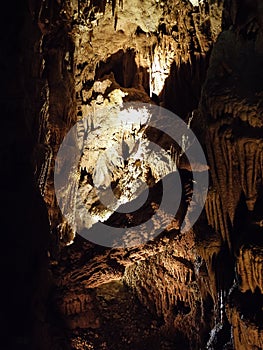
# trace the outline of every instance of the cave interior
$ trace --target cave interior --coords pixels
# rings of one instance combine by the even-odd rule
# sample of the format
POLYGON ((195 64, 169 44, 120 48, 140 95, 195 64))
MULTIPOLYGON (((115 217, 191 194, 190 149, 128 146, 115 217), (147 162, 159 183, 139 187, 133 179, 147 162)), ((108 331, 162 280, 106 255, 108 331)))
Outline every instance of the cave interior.
MULTIPOLYGON (((3 217, 1 264, 1 348, 23 350, 188 350, 263 350, 263 60, 263 0, 68 0, 15 0, 4 3, 1 22, 1 112, 2 116, 1 181, 3 217), (207 164, 191 163, 168 134, 144 123, 134 121, 131 127, 117 129, 113 113, 124 105, 141 104, 179 116, 193 131, 203 150, 207 164), (76 142, 87 137, 79 163, 68 172, 67 185, 55 190, 53 174, 65 172, 66 165, 55 163, 64 138, 74 127, 76 142), (167 191, 173 190, 174 184, 171 172, 179 174, 182 187, 178 210, 171 221, 165 210, 158 210, 163 196, 162 178, 166 179, 167 191), (106 183, 125 210, 125 202, 146 200, 141 208, 128 214, 103 205, 108 192, 102 190, 102 202, 94 189, 106 183), (100 221, 111 227, 125 229, 124 246, 96 244, 100 221), (77 210, 81 219, 88 212, 85 224, 95 232, 90 240, 79 234, 70 220, 65 217, 59 198, 70 207, 69 218, 77 210), (207 192, 201 189, 198 197, 194 191, 206 173, 210 177, 207 192), (200 216, 187 230, 182 230, 183 223, 190 223, 195 209, 201 205, 200 216), (148 140, 156 144, 163 150, 156 155, 146 148, 148 140), (149 187, 148 198, 145 190, 137 191, 138 184, 143 182, 149 187), (156 235, 161 222, 166 228, 156 235), (154 215, 155 219, 147 226, 146 221, 154 215)), ((175 126, 160 117, 160 129, 169 131, 175 126)), ((70 143, 67 156, 74 160, 75 156, 70 143)))

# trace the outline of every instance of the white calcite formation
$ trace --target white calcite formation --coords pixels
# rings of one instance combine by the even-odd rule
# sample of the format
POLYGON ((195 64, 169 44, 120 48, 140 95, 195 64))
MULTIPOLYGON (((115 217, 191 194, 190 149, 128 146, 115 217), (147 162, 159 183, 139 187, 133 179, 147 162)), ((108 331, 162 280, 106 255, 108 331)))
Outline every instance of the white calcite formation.
MULTIPOLYGON (((92 89, 98 94, 96 99, 89 105, 82 106, 82 112, 85 117, 80 119, 74 128, 75 146, 81 150, 81 156, 75 162, 73 157, 73 165, 65 179, 65 169, 59 164, 69 159, 69 152, 75 154, 72 150, 72 142, 69 147, 66 138, 58 155, 56 173, 57 180, 56 192, 58 197, 62 202, 61 207, 65 216, 74 230, 85 228, 89 229, 98 221, 103 222, 109 218, 123 204, 131 203, 131 211, 135 211, 141 207, 147 199, 148 188, 153 186, 166 176, 176 171, 176 154, 172 155, 171 149, 166 150, 149 140, 144 132, 155 117, 152 113, 161 113, 157 106, 155 111, 152 104, 147 109, 147 104, 134 103, 130 104, 122 102, 124 98, 129 96, 129 92, 124 92, 120 89, 113 89, 107 96, 103 95, 107 87, 110 87, 111 83, 108 79, 103 81, 96 81, 92 89), (142 197, 137 204, 131 202, 140 196, 142 197), (58 185, 61 177, 64 181, 62 186, 58 185)), ((170 123, 162 116, 158 123, 170 123)), ((168 225, 172 221, 172 217, 167 221, 168 225)), ((163 131, 168 126, 164 124, 163 131)), ((180 193, 181 189, 174 189, 180 193)))

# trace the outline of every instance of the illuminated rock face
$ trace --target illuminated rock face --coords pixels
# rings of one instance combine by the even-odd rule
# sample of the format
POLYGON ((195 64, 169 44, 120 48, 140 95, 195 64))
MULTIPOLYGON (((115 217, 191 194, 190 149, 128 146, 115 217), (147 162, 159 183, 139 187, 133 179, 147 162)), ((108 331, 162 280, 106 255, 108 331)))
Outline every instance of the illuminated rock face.
MULTIPOLYGON (((78 212, 75 219, 77 227, 83 226, 90 228, 99 221, 104 222, 122 205, 137 198, 150 187, 152 187, 165 176, 177 170, 176 159, 172 159, 170 150, 166 150, 150 142, 146 136, 148 126, 154 117, 154 113, 160 113, 159 109, 147 110, 148 105, 139 103, 123 103, 124 96, 130 97, 129 88, 125 94, 121 89, 116 88, 106 94, 100 95, 89 105, 83 106, 84 118, 79 120, 76 126, 74 136, 72 131, 72 139, 81 150, 81 154, 74 168, 76 174, 68 174, 71 179, 66 186, 57 187, 56 194, 63 198, 71 198, 70 203, 75 202, 78 212)), ((66 158, 69 162, 69 152, 70 148, 66 148, 67 141, 65 141, 58 157, 63 163, 66 158)), ((94 84, 96 91, 106 82, 109 88, 113 83, 108 79, 94 84)), ((63 179, 65 176, 62 164, 57 171, 59 177, 63 179)), ((65 217, 72 218, 72 204, 68 213, 64 212, 65 217)), ((134 205, 131 211, 135 211, 138 205, 134 205)), ((72 227, 76 226, 73 219, 72 227)), ((167 117, 166 123, 170 122, 167 117)))
MULTIPOLYGON (((123 2, 70 2, 64 1, 48 9, 32 7, 32 12, 38 11, 38 24, 44 36, 40 44, 41 54, 40 58, 41 72, 48 80, 45 88, 46 100, 42 108, 38 136, 39 143, 36 147, 36 154, 41 153, 41 160, 36 163, 36 176, 48 207, 52 232, 64 243, 72 242, 74 234, 62 217, 57 205, 53 187, 54 160, 64 136, 76 120, 91 114, 93 108, 110 107, 128 101, 152 102, 150 98, 173 111, 186 120, 191 118, 193 109, 197 108, 210 50, 213 43, 220 31, 222 12, 222 5, 208 7, 201 5, 194 9, 191 4, 179 2, 176 6, 156 1, 147 1, 135 3, 123 2), (62 27, 56 28, 55 22, 61 23, 62 27), (207 17, 210 12, 211 22, 207 17)), ((79 166, 89 174, 90 170, 96 184, 105 181, 111 184, 122 178, 123 184, 131 181, 123 170, 109 178, 106 172, 96 171, 96 164, 89 156, 89 162, 79 166)), ((100 139, 107 139, 107 146, 122 143, 122 135, 116 135, 113 140, 114 128, 104 123, 105 132, 100 132, 100 139)), ((66 195, 72 204, 75 200, 70 186, 66 195)), ((78 174, 71 175, 70 184, 77 186, 78 174)), ((95 150, 98 145, 94 137, 93 156, 103 153, 95 150)), ((88 208, 98 201, 93 191, 89 197, 93 198, 88 208)), ((94 128, 93 121, 88 119, 89 131, 94 128)), ((146 166, 142 169, 142 178, 146 178, 146 166)), ((109 216, 109 212, 102 214, 105 218, 109 216)), ((119 164, 116 158, 114 168, 119 164)), ((137 163, 132 168, 134 172, 137 167, 137 163)), ((158 173, 152 166, 151 171, 158 173)), ((86 185, 85 195, 88 190, 86 185)))
MULTIPOLYGON (((43 106, 35 106, 36 122, 28 118, 27 123, 32 131, 35 148, 33 154, 35 176, 48 209, 51 233, 50 254, 52 280, 55 286, 52 290, 52 299, 69 329, 82 340, 77 350, 93 343, 92 337, 85 338, 87 329, 101 330, 105 320, 102 316, 99 295, 101 286, 122 281, 151 313, 162 320, 159 334, 169 334, 179 349, 209 348, 214 349, 262 349, 262 302, 262 96, 261 76, 262 46, 262 6, 260 1, 243 1, 238 6, 234 0, 225 2, 224 30, 220 37, 223 5, 221 1, 201 1, 194 8, 189 1, 166 2, 149 0, 127 1, 55 1, 43 7, 39 1, 30 1, 29 9, 43 36, 35 38, 34 47, 37 55, 28 59, 32 65, 31 78, 42 81, 36 90, 36 99, 43 98, 43 106), (87 206, 99 218, 121 226, 129 222, 111 211, 105 212, 98 207, 92 183, 97 185, 118 183, 115 188, 122 200, 133 198, 126 185, 131 182, 135 187, 136 168, 139 180, 146 180, 154 186, 158 183, 157 168, 172 167, 167 157, 163 163, 152 161, 151 176, 146 172, 146 165, 138 162, 140 130, 138 124, 134 128, 134 138, 130 137, 131 129, 115 133, 109 118, 94 115, 93 110, 122 104, 131 100, 159 104, 170 109, 191 124, 207 151, 211 176, 211 186, 203 215, 193 229, 182 236, 178 230, 191 196, 191 178, 188 164, 177 164, 183 178, 183 202, 178 216, 157 240, 128 249, 108 249, 96 246, 77 237, 62 216, 58 207, 53 186, 54 160, 65 135, 77 121, 88 115, 89 142, 76 172, 71 174, 71 183, 79 187, 84 197, 88 196, 87 206), (123 162, 118 163, 118 154, 125 152, 136 155, 135 163, 131 158, 132 179, 123 162), (104 169, 110 158, 114 161, 110 174, 104 169), (96 141, 96 130, 101 124, 100 141, 96 141)), ((43 317, 48 334, 48 321, 39 309, 39 318, 43 317)), ((130 348, 125 340, 120 340, 121 349, 130 348)), ((160 213, 158 220, 167 221, 166 213, 160 213)), ((74 202, 71 191, 65 191, 65 196, 74 202)), ((107 337, 108 344, 114 339, 114 334, 107 337)), ((140 235, 151 235, 145 229, 140 235)))

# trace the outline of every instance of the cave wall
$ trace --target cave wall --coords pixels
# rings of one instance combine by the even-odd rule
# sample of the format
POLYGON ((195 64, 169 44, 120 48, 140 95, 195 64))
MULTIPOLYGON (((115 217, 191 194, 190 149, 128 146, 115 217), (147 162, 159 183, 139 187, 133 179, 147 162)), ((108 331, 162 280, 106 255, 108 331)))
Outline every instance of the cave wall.
POLYGON ((262 113, 261 109, 262 101, 262 73, 260 68, 262 60, 262 7, 260 2, 233 1, 225 3, 229 10, 225 18, 226 28, 220 35, 212 53, 206 80, 203 89, 202 98, 200 103, 207 127, 207 147, 209 161, 211 165, 212 185, 213 195, 208 198, 207 205, 207 211, 210 223, 222 236, 222 240, 226 242, 234 259, 235 269, 235 284, 229 294, 227 312, 228 319, 232 325, 235 348, 240 349, 262 348, 262 329, 261 325, 262 293, 261 281, 262 253, 262 230, 261 226, 262 214, 261 208, 262 204, 262 113), (256 307, 258 318, 253 316, 256 307))
POLYGON ((49 225, 46 207, 35 178, 32 163, 33 148, 36 143, 36 127, 42 103, 41 91, 44 83, 39 79, 38 70, 40 58, 37 52, 37 46, 41 36, 23 2, 15 1, 6 4, 5 11, 1 21, 1 124, 2 129, 1 144, 1 167, 6 170, 1 172, 1 193, 4 204, 1 211, 2 232, 1 273, 2 278, 1 287, 1 347, 11 349, 45 349, 50 346, 48 326, 46 319, 47 298, 50 290, 51 282, 48 266, 49 225), (39 344, 39 338, 46 338, 42 345, 39 344))
MULTIPOLYGON (((11 101, 4 110, 11 118, 5 118, 7 127, 18 130, 16 137, 2 141, 10 146, 8 152, 3 153, 2 162, 8 171, 3 190, 8 198, 7 234, 5 241, 6 251, 2 260, 10 264, 10 273, 4 275, 12 289, 11 299, 16 301, 16 289, 20 290, 21 299, 10 308, 3 304, 5 329, 14 329, 14 346, 22 342, 26 348, 39 348, 39 337, 46 337, 41 348, 71 348, 61 329, 87 329, 100 327, 100 317, 96 304, 96 288, 108 282, 121 279, 148 309, 163 320, 163 333, 168 332, 178 345, 191 349, 203 348, 218 349, 228 346, 237 349, 262 349, 262 314, 257 312, 262 306, 262 212, 262 101, 261 73, 262 53, 262 6, 260 1, 224 1, 206 1, 195 8, 187 1, 178 1, 173 4, 147 0, 143 2, 113 1, 30 1, 17 12, 16 26, 8 26, 12 39, 4 38, 5 51, 2 67, 6 67, 7 57, 14 56, 12 75, 2 68, 6 91, 2 100, 11 101), (132 249, 105 249, 79 239, 64 220, 57 205, 53 185, 54 160, 64 136, 73 124, 87 114, 90 108, 109 102, 113 104, 128 101, 152 102, 168 108, 187 120, 194 113, 194 127, 206 147, 211 173, 211 185, 204 213, 193 229, 183 236, 178 233, 178 222, 157 241, 132 249), (13 223, 13 202, 18 204, 18 220, 13 223), (17 48, 16 35, 19 31, 21 35, 17 48), (10 195, 7 184, 16 190, 10 195), (9 257, 15 254, 17 258, 14 263, 9 257), (53 303, 50 309, 47 305, 47 300, 53 303), (13 169, 14 159, 19 168, 13 169), (13 322, 14 313, 17 321, 13 322)), ((10 292, 4 290, 4 302, 10 292)), ((73 173, 72 181, 80 181, 73 173)))

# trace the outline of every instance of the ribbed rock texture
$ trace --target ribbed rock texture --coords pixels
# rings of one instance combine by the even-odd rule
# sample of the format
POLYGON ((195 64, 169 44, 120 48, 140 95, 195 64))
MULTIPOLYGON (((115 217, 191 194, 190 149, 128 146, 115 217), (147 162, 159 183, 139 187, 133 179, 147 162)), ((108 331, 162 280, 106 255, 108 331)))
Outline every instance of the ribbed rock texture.
POLYGON ((263 30, 262 23, 263 13, 261 2, 257 1, 251 2, 247 1, 237 2, 226 2, 226 6, 230 11, 225 13, 225 23, 233 24, 221 33, 213 49, 200 104, 207 130, 207 146, 209 162, 211 166, 212 188, 207 201, 206 208, 209 223, 221 236, 222 241, 228 246, 227 250, 233 257, 235 269, 235 283, 229 292, 227 317, 232 326, 233 341, 235 349, 262 349, 262 211, 262 142, 262 82, 262 71, 259 67, 263 57, 263 30))
MULTIPOLYGON (((21 293, 21 304, 25 301, 26 308, 13 303, 4 330, 10 328, 14 314, 18 315, 11 349, 20 346, 29 349, 206 349, 262 349, 263 296, 262 267, 262 209, 263 199, 262 114, 263 8, 260 0, 210 0, 198 1, 179 0, 171 2, 152 0, 73 0, 29 0, 19 16, 12 32, 12 45, 5 38, 3 47, 7 47, 3 64, 4 68, 9 52, 15 51, 15 33, 19 32, 19 56, 13 61, 14 73, 10 78, 5 71, 3 77, 17 107, 6 106, 14 118, 7 122, 8 129, 18 122, 17 145, 4 135, 4 142, 12 147, 1 158, 6 166, 10 187, 17 186, 22 210, 16 224, 10 217, 12 204, 7 217, 12 224, 12 238, 6 238, 6 247, 14 247, 20 263, 12 264, 10 277, 4 275, 4 280, 11 280, 12 300, 16 300, 18 284, 25 285, 21 293), (60 211, 54 189, 55 160, 63 139, 72 126, 85 118, 87 124, 77 130, 79 140, 90 134, 81 159, 69 176, 69 184, 61 192, 73 209, 80 205, 74 191, 78 190, 90 213, 97 218, 88 225, 94 226, 99 219, 119 227, 135 226, 158 206, 159 170, 164 177, 172 170, 178 171, 182 180, 182 199, 178 213, 172 222, 165 212, 159 211, 156 222, 168 223, 165 230, 156 240, 145 226, 139 233, 135 228, 127 238, 128 244, 137 235, 150 238, 148 242, 125 248, 107 248, 88 242, 74 232, 60 211), (96 113, 106 108, 120 108, 123 103, 136 101, 159 105, 176 113, 191 126, 201 142, 207 155, 210 174, 210 185, 204 211, 192 229, 182 235, 180 228, 192 198, 193 183, 188 162, 183 158, 177 160, 175 147, 164 137, 162 141, 166 152, 162 158, 150 159, 150 166, 138 156, 139 151, 149 156, 138 140, 144 135, 158 139, 151 129, 145 130, 139 124, 117 132, 110 118, 96 113), (130 192, 139 178, 156 191, 141 217, 123 216, 100 205, 93 187, 108 184, 123 203, 143 193, 130 192), (19 327, 27 310, 25 337, 19 327), (125 152, 131 156, 127 164, 119 159, 125 152), (19 165, 18 171, 10 167, 14 159, 19 165), (104 151, 111 146, 115 151, 106 156, 104 151), (20 223, 25 235, 20 236, 20 223), (15 89, 17 75, 19 83, 15 89)), ((196 164, 199 173, 207 169, 206 164, 196 164)), ((7 203, 16 202, 16 196, 12 194, 7 203)), ((9 249, 3 258, 5 262, 9 260, 9 249)), ((4 305, 4 314, 8 314, 8 308, 4 305)))

